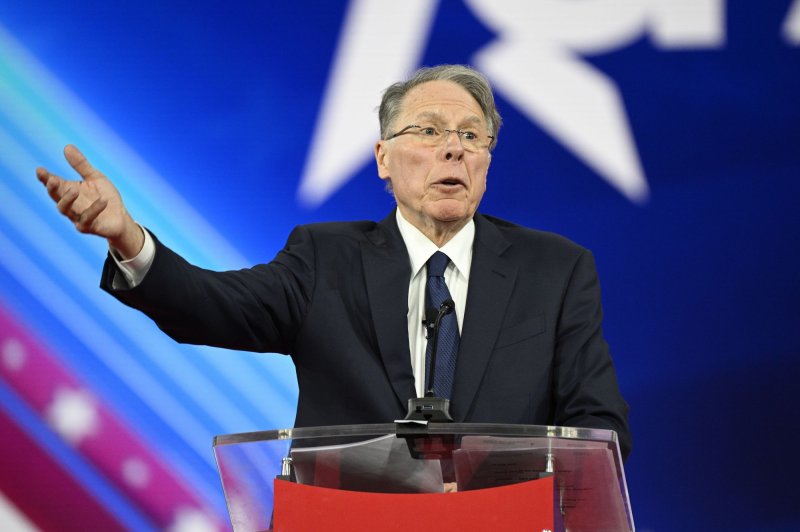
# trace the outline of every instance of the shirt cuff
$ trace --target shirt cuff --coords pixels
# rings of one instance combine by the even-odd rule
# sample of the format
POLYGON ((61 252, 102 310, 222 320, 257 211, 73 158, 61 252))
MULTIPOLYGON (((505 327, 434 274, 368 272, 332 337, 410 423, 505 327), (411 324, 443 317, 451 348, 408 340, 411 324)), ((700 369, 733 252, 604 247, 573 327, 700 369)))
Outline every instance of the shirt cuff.
POLYGON ((112 289, 129 289, 138 286, 143 280, 150 268, 154 259, 156 251, 155 243, 149 232, 143 227, 139 225, 143 232, 144 238, 144 243, 142 248, 138 255, 130 259, 124 260, 116 249, 109 247, 109 253, 116 264, 119 272, 122 276, 118 274, 114 276, 112 284, 112 289))

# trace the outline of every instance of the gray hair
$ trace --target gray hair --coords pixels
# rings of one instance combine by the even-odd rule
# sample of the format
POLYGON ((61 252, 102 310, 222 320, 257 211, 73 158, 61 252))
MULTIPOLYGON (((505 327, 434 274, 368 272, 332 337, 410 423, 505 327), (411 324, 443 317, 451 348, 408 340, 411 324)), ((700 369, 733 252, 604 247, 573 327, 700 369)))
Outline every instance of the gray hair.
POLYGON ((496 146, 498 132, 501 125, 502 119, 496 108, 492 89, 486 77, 482 74, 469 66, 454 64, 446 64, 432 67, 424 67, 414 72, 407 81, 394 83, 384 91, 379 110, 379 117, 381 138, 386 139, 391 133, 390 129, 402 110, 403 101, 407 93, 416 86, 432 81, 451 81, 463 87, 477 102, 481 109, 494 138, 488 148, 492 150, 496 146))

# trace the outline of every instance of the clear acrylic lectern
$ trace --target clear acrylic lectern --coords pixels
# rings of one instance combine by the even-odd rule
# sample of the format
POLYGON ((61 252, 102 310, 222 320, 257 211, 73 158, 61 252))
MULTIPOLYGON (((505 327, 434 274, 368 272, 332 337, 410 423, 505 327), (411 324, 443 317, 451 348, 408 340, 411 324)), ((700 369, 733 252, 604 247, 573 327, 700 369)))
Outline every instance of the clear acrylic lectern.
POLYGON ((478 522, 496 529, 592 531, 634 531, 634 526, 616 433, 606 430, 547 426, 519 425, 400 422, 393 424, 334 426, 277 430, 216 436, 213 447, 232 524, 235 531, 294 530, 315 527, 324 522, 324 530, 367 530, 381 520, 380 530, 413 530, 420 521, 437 530, 471 529, 479 529, 478 522))

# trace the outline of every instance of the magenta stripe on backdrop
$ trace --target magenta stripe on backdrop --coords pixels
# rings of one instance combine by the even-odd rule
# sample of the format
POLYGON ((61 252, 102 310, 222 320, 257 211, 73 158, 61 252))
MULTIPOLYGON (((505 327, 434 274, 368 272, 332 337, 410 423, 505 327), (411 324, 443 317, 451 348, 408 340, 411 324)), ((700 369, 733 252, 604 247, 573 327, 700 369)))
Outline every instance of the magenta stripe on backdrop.
POLYGON ((193 524, 205 530, 225 530, 230 528, 221 518, 204 505, 200 497, 191 489, 121 420, 76 376, 60 363, 56 355, 50 351, 7 310, 0 306, 0 376, 58 434, 93 464, 159 527, 164 528, 193 524))
POLYGON ((87 530, 122 531, 126 528, 95 498, 10 418, 0 409, 0 431, 2 435, 3 449, 0 453, 0 491, 34 524, 42 530, 87 530))

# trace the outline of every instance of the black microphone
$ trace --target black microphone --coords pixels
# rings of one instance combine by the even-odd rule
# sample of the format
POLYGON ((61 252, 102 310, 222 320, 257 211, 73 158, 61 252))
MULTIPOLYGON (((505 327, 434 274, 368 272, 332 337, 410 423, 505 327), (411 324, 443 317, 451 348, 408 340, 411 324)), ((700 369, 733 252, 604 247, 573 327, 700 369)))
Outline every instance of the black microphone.
POLYGON ((426 310, 426 325, 432 334, 432 344, 430 366, 430 371, 428 375, 425 397, 434 397, 433 386, 435 373, 437 352, 438 348, 438 339, 440 324, 443 317, 450 312, 454 310, 454 303, 452 299, 446 299, 439 307, 438 312, 433 309, 426 310), (433 312, 437 312, 432 324, 430 319, 433 312))

